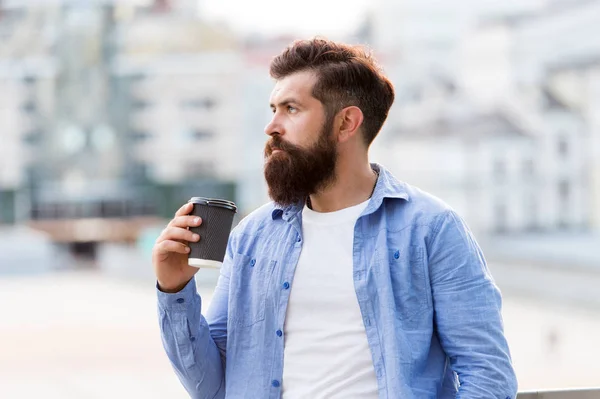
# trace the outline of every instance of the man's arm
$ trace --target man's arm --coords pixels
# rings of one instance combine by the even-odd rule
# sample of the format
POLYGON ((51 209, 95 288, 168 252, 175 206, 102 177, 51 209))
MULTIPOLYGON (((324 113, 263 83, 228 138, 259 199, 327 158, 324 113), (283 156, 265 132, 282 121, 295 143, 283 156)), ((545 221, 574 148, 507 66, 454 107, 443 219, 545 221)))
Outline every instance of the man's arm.
POLYGON ((508 345, 504 335, 501 311, 501 295, 491 276, 482 253, 471 232, 459 216, 451 210, 438 217, 431 240, 428 244, 430 278, 432 290, 436 328, 443 348, 450 360, 452 369, 458 374, 460 386, 457 398, 489 398, 514 399, 517 392, 517 381, 512 365, 508 345))
POLYGON ((206 318, 201 313, 201 299, 197 292, 194 278, 179 293, 166 293, 157 289, 158 297, 158 314, 163 346, 179 379, 192 398, 214 399, 225 398, 225 359, 227 336, 227 311, 230 273, 232 260, 230 246, 228 249, 206 318))

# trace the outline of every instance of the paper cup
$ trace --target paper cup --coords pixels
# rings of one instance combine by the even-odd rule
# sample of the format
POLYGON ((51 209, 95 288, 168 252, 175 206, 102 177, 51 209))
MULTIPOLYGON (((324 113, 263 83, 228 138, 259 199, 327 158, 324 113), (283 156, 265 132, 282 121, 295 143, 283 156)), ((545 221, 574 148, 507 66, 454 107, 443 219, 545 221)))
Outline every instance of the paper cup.
POLYGON ((190 215, 199 216, 202 220, 201 226, 190 228, 191 231, 200 235, 200 242, 189 242, 189 246, 191 250, 188 256, 188 265, 200 268, 220 268, 224 259, 234 216, 237 211, 237 207, 233 202, 221 199, 214 199, 202 197, 193 197, 188 202, 193 204, 193 209, 190 215))

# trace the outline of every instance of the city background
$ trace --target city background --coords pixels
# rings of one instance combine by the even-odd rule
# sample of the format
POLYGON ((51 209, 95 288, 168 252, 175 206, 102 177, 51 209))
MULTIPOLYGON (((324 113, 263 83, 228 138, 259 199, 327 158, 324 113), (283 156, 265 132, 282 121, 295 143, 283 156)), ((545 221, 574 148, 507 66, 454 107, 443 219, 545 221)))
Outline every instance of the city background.
MULTIPOLYGON (((154 240, 178 207, 196 195, 231 199, 239 205, 237 220, 269 200, 262 173, 265 127, 272 115, 267 102, 274 83, 267 72, 270 60, 295 39, 319 36, 370 46, 396 87, 396 99, 387 122, 371 148, 371 160, 382 163, 400 179, 443 198, 466 219, 482 247, 504 298, 504 320, 521 390, 600 386, 599 346, 600 324, 600 107, 600 0, 447 0, 302 1, 299 5, 262 0, 0 0, 0 375, 1 398, 77 398, 186 397, 162 350, 155 311, 155 290, 150 255, 154 240)), ((202 269, 196 280, 207 304, 218 274, 202 269)))

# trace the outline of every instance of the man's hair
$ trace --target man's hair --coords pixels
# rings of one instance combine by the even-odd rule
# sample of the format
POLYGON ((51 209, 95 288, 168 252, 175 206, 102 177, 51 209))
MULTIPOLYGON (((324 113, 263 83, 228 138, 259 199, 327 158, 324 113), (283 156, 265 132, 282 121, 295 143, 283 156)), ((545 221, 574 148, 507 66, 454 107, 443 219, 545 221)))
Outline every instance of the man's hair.
POLYGON ((299 40, 294 42, 272 60, 270 67, 270 76, 277 80, 284 78, 292 74, 303 71, 314 71, 318 77, 311 94, 323 104, 328 118, 332 117, 343 108, 350 106, 356 106, 361 109, 364 119, 362 126, 364 142, 368 147, 377 135, 386 119, 395 96, 393 85, 385 75, 370 51, 364 47, 344 44, 321 38, 316 38, 309 40, 299 40))

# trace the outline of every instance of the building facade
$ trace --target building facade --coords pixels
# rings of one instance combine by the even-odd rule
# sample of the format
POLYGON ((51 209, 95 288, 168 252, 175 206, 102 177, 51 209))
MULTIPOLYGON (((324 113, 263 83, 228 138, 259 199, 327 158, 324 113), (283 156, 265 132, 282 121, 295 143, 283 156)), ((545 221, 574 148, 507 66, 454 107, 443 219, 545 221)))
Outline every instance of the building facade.
POLYGON ((431 4, 421 2, 413 7, 411 2, 394 3, 386 1, 378 11, 380 23, 372 40, 373 44, 387 43, 389 65, 398 93, 398 99, 382 134, 384 150, 376 148, 374 153, 398 170, 398 176, 430 190, 462 210, 471 225, 483 232, 520 233, 530 231, 553 232, 565 230, 587 230, 597 228, 598 202, 598 149, 597 121, 591 110, 597 96, 594 83, 598 54, 597 32, 600 20, 600 2, 569 1, 563 2, 523 2, 517 5, 481 2, 468 10, 456 6, 451 35, 440 35, 436 24, 423 23, 419 36, 386 23, 386 9, 400 8, 410 14, 437 15, 431 4), (478 114, 504 132, 501 139, 489 135, 476 117, 457 130, 446 121, 470 113, 478 114), (478 180, 490 183, 479 196, 459 183, 449 185, 453 195, 442 181, 463 181, 476 168, 480 174, 482 168, 493 172, 489 175, 478 175, 478 180), (466 137, 472 137, 472 129, 482 129, 479 144, 474 147, 465 147, 466 137), (431 61, 416 65, 413 59, 449 60, 447 68, 438 68, 431 61), (435 171, 419 162, 421 158, 433 160, 432 152, 438 153, 435 171), (430 44, 444 37, 449 38, 444 47, 430 44), (449 133, 443 138, 427 133, 433 130, 449 133), (505 116, 509 124, 498 124, 495 115, 505 116), (446 56, 435 55, 431 49, 444 49, 446 56), (519 135, 511 134, 512 126, 518 126, 519 135), (396 146, 393 155, 384 149, 396 146), (477 211, 467 205, 476 201, 477 211), (394 34, 402 36, 400 40, 392 40, 394 34), (475 163, 471 154, 479 154, 475 163), (416 59, 412 53, 423 53, 416 59))
POLYGON ((240 168, 242 86, 240 80, 240 58, 235 39, 225 30, 211 26, 201 19, 195 1, 76 1, 51 1, 5 2, 0 8, 0 33, 4 39, 0 45, 0 122, 3 128, 0 154, 0 223, 51 218, 125 217, 138 214, 157 213, 169 216, 188 197, 194 195, 220 196, 235 200, 235 187, 240 168))

